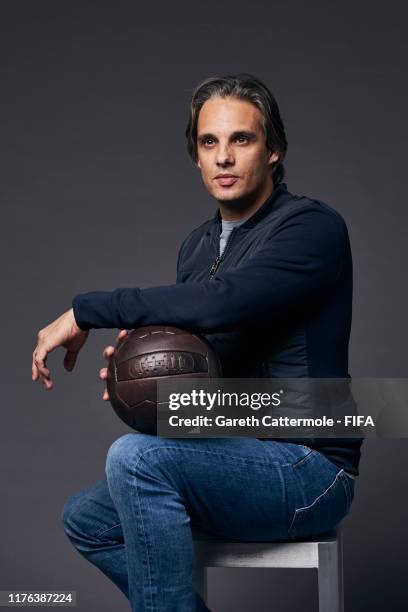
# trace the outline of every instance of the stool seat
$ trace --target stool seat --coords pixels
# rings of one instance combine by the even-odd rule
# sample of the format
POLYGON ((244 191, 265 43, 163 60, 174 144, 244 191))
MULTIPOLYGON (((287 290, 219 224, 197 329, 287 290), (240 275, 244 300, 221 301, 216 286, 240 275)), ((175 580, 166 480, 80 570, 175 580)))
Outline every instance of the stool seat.
POLYGON ((344 612, 343 593, 342 533, 340 529, 323 533, 315 537, 284 541, 266 542, 251 542, 229 539, 207 532, 192 528, 196 570, 196 587, 205 603, 207 603, 208 595, 207 568, 212 567, 286 568, 314 568, 318 570, 319 601, 319 612, 344 612))

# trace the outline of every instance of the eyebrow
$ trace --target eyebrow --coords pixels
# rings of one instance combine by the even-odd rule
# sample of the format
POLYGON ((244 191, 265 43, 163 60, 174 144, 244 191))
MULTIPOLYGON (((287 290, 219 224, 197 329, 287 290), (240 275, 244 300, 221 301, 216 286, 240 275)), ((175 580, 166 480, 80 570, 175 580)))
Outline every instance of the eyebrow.
MULTIPOLYGON (((239 130, 233 132, 230 137, 232 140, 238 136, 246 136, 249 140, 253 140, 257 138, 257 136, 255 132, 244 130, 239 130)), ((217 140, 217 138, 214 134, 210 133, 203 133, 205 134, 200 134, 197 139, 199 143, 203 143, 204 142, 206 138, 211 138, 215 140, 217 140)))

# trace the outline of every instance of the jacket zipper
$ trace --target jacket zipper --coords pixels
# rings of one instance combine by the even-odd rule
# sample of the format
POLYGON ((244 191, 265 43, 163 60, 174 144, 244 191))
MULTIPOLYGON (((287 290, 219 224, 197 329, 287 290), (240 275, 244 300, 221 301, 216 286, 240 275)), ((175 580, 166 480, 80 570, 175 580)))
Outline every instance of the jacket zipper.
POLYGON ((232 239, 234 233, 237 228, 233 228, 231 232, 228 240, 223 252, 222 256, 219 255, 219 248, 220 250, 219 242, 219 238, 218 241, 218 247, 217 249, 218 253, 216 258, 212 264, 209 271, 209 279, 212 279, 219 267, 220 263, 224 260, 226 252, 230 247, 232 239))

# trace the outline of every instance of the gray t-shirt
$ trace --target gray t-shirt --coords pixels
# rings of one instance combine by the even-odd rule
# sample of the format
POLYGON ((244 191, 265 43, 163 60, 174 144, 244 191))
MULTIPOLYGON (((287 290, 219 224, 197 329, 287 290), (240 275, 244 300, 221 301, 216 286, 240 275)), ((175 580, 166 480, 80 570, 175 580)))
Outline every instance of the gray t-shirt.
POLYGON ((222 220, 222 231, 220 235, 220 255, 221 257, 225 248, 233 228, 237 227, 243 224, 247 219, 248 218, 230 221, 222 220))

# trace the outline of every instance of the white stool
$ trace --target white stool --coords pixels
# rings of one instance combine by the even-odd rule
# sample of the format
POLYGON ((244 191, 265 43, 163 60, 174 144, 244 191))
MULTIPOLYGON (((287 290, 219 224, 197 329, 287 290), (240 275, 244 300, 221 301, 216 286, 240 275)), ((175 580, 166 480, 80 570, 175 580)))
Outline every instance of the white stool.
POLYGON ((279 542, 245 542, 220 538, 211 534, 199 531, 192 528, 195 551, 196 583, 196 589, 206 604, 208 595, 207 568, 212 567, 286 568, 316 568, 318 572, 318 584, 319 612, 344 612, 343 577, 342 542, 341 529, 323 534, 315 538, 310 538, 302 540, 279 542))

